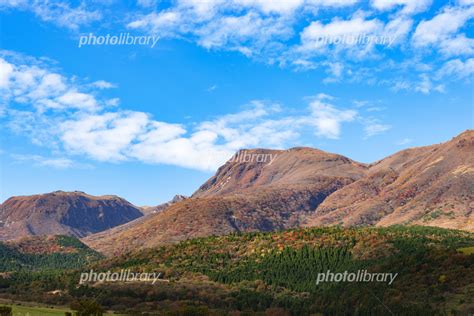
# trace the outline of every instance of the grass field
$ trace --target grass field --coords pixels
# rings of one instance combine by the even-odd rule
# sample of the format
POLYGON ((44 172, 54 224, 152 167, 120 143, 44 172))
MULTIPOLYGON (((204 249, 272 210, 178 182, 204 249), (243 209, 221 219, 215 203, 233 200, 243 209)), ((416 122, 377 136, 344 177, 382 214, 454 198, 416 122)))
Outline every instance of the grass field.
POLYGON ((462 248, 456 249, 460 252, 466 255, 474 254, 474 247, 466 247, 462 248))
POLYGON ((9 305, 12 307, 14 316, 60 316, 58 315, 64 316, 65 312, 71 311, 67 309, 52 308, 42 307, 31 307, 27 306, 9 305))
MULTIPOLYGON (((26 306, 12 305, 5 305, 7 306, 11 306, 13 311, 13 316, 64 316, 66 311, 67 312, 71 312, 71 310, 64 308, 65 309, 59 308, 37 307, 26 306)), ((104 315, 112 315, 119 316, 119 314, 107 313, 104 315)))

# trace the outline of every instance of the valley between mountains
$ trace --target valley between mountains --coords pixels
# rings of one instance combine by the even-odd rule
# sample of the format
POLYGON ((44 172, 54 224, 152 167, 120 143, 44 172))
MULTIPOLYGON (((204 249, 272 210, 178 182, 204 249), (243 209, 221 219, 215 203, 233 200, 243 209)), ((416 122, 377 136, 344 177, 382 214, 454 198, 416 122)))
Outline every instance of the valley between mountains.
POLYGON ((67 235, 81 238, 84 243, 99 253, 109 256, 134 250, 176 243, 183 240, 214 235, 225 235, 236 232, 275 231, 301 227, 324 226, 389 226, 395 224, 433 226, 474 232, 474 130, 468 130, 444 143, 404 150, 371 164, 360 163, 343 156, 311 148, 299 147, 286 150, 253 149, 245 151, 252 154, 272 154, 275 158, 270 162, 240 162, 232 159, 225 164, 190 197, 179 196, 165 204, 153 207, 138 207, 117 196, 92 196, 82 192, 55 192, 30 196, 11 197, 2 204, 0 210, 0 240, 11 241, 33 236, 56 235, 67 235))

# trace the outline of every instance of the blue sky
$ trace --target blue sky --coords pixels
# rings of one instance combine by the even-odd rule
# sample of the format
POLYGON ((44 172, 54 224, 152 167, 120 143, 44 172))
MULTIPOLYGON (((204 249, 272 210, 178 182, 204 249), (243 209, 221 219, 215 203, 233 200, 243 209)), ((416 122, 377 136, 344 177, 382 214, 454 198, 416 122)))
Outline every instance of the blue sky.
POLYGON ((155 205, 170 199, 175 194, 190 194, 238 149, 259 147, 276 148, 310 146, 342 154, 362 162, 372 162, 405 148, 443 142, 474 125, 472 76, 474 72, 473 1, 387 0, 293 0, 277 1, 247 0, 105 1, 77 1, 56 3, 48 1, 0 0, 0 47, 1 201, 11 196, 63 190, 79 190, 94 194, 117 194, 138 205, 155 205), (82 39, 122 35, 157 39, 156 45, 91 45, 93 41, 79 47, 82 39))

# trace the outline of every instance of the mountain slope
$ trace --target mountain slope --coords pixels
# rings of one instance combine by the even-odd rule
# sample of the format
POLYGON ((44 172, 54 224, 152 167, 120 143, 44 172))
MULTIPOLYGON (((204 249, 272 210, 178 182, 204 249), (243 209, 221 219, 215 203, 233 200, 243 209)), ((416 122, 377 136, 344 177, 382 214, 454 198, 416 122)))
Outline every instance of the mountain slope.
POLYGON ((326 199, 308 219, 306 225, 312 226, 342 224, 351 226, 368 225, 388 226, 394 224, 417 224, 469 230, 474 231, 474 131, 470 130, 465 132, 445 143, 429 146, 404 150, 371 165, 366 177, 355 182, 334 193, 326 199))
POLYGON ((251 161, 245 162, 232 159, 219 169, 216 174, 195 192, 192 197, 174 204, 158 214, 153 214, 127 229, 93 235, 83 239, 86 244, 106 254, 111 254, 138 248, 151 247, 160 244, 173 243, 184 239, 212 235, 220 235, 234 232, 279 230, 299 226, 310 213, 330 194, 364 176, 367 167, 342 156, 308 148, 296 148, 288 150, 272 151, 259 149, 246 151, 249 155, 272 154, 274 159, 265 162, 251 161))
POLYGON ((191 197, 198 197, 219 196, 241 192, 250 192, 264 188, 279 188, 291 186, 303 186, 311 185, 325 177, 333 178, 338 177, 350 179, 356 179, 364 177, 366 166, 351 160, 346 157, 307 147, 297 147, 287 150, 273 150, 263 149, 241 150, 225 164, 219 168, 215 175, 202 185, 191 197), (250 157, 251 161, 246 161, 246 155, 250 157), (256 162, 260 157, 264 162, 256 162))
POLYGON ((96 197, 78 191, 72 192, 57 191, 52 193, 28 196, 11 197, 0 206, 0 240, 8 240, 26 236, 43 235, 67 235, 81 237, 117 226, 142 216, 141 212, 134 206, 125 200, 116 196, 102 196, 96 197))

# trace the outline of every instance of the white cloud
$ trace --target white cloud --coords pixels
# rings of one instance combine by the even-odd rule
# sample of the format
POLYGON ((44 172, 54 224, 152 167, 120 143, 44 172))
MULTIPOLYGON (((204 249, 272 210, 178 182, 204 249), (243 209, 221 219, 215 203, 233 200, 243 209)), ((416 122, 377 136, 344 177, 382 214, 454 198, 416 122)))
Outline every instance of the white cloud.
POLYGON ((245 55, 251 55, 254 51, 262 49, 275 38, 285 37, 291 35, 292 29, 286 25, 286 21, 281 18, 275 18, 271 17, 263 18, 257 14, 250 12, 241 16, 221 17, 210 22, 204 27, 195 32, 199 36, 198 43, 205 48, 216 48, 229 47, 230 49, 239 51, 245 55), (245 45, 251 41, 251 45, 245 45))
POLYGON ((95 110, 98 106, 97 102, 93 96, 89 94, 78 92, 73 90, 68 92, 56 98, 56 102, 57 101, 64 106, 68 107, 72 107, 80 109, 95 110))
POLYGON ((414 86, 414 90, 418 92, 420 92, 424 94, 429 94, 427 93, 431 92, 432 87, 432 83, 428 76, 426 75, 422 75, 420 78, 420 80, 416 86, 414 86))
POLYGON ((137 0, 137 4, 142 7, 149 8, 147 7, 152 7, 156 6, 157 2, 157 0, 137 0))
MULTIPOLYGON (((11 59, 16 61, 16 64, 5 59, 9 57, 5 52, 1 52, 4 56, 0 58, 0 87, 1 97, 5 104, 11 102, 31 105, 38 111, 77 109, 88 111, 96 111, 105 106, 109 105, 118 104, 118 99, 113 101, 109 100, 103 101, 96 98, 94 94, 82 90, 88 90, 88 86, 82 86, 67 78, 35 60, 18 55, 11 59)), ((102 88, 109 84, 104 81, 98 81, 88 85, 96 88, 102 88)))
POLYGON ((310 105, 309 114, 299 116, 273 117, 281 111, 278 105, 259 102, 253 102, 250 109, 222 116, 212 120, 199 123, 191 129, 183 125, 157 121, 145 113, 128 111, 108 112, 97 114, 85 114, 62 119, 53 123, 46 117, 45 122, 35 119, 28 120, 28 125, 35 131, 39 129, 46 132, 48 137, 57 140, 69 155, 85 156, 97 161, 116 162, 135 160, 155 164, 166 164, 201 170, 214 170, 226 161, 239 149, 260 147, 283 148, 299 138, 299 131, 305 127, 313 128, 318 136, 333 139, 338 138, 341 133, 341 125, 354 119, 356 112, 351 110, 341 110, 328 103, 329 97, 321 94, 310 105), (54 129, 44 128, 48 123, 54 126, 54 129))
POLYGON ((215 84, 212 85, 205 90, 208 92, 212 92, 217 89, 218 86, 215 84))
POLYGON ((252 56, 273 45, 272 43, 281 39, 287 39, 292 34, 291 21, 281 16, 264 16, 254 11, 250 11, 244 14, 229 15, 221 14, 214 14, 211 9, 201 10, 201 5, 214 7, 215 3, 211 2, 182 2, 181 6, 157 13, 153 12, 128 23, 127 27, 134 29, 140 29, 166 37, 192 36, 200 46, 209 49, 223 49, 237 51, 247 56, 252 56), (202 16, 205 12, 206 16, 202 16))
POLYGON ((77 30, 80 26, 89 24, 102 18, 102 14, 97 10, 88 10, 85 4, 83 3, 75 7, 71 7, 68 3, 64 2, 43 0, 26 1, 16 0, 0 1, 0 10, 13 8, 30 11, 32 12, 43 21, 50 22, 62 27, 77 30))
POLYGON ((55 138, 57 131, 58 119, 51 117, 45 117, 42 113, 30 111, 11 109, 12 108, 5 110, 5 117, 7 118, 5 126, 13 132, 13 133, 26 136, 30 139, 33 144, 53 148, 58 147, 55 138))
POLYGON ((0 88, 7 88, 9 84, 10 77, 13 72, 14 69, 12 65, 5 61, 4 59, 0 58, 0 88))
POLYGON ((344 47, 352 47, 358 45, 356 39, 363 35, 376 35, 380 34, 383 27, 383 23, 376 19, 367 20, 362 16, 355 16, 349 20, 342 20, 338 18, 334 18, 330 23, 324 24, 319 21, 314 21, 301 32, 301 51, 319 51, 324 52, 327 47, 333 43, 334 43, 335 48, 344 47), (343 41, 344 38, 349 38, 350 40, 343 41))
POLYGON ((23 163, 32 162, 34 166, 47 167, 51 167, 57 169, 65 169, 74 167, 75 168, 90 168, 90 165, 78 163, 68 158, 62 157, 46 157, 39 155, 30 155, 12 154, 11 156, 16 162, 23 163))
POLYGON ((447 56, 472 55, 474 52, 474 39, 468 38, 462 34, 449 39, 442 42, 439 47, 441 52, 442 53, 447 56))
POLYGON ((326 72, 330 75, 330 76, 324 79, 323 82, 326 83, 336 82, 340 80, 343 74, 344 69, 344 65, 342 63, 338 62, 333 62, 335 63, 327 63, 328 67, 326 72))
POLYGON ((202 170, 213 170, 223 163, 239 149, 245 147, 253 147, 261 145, 280 145, 297 135, 295 131, 288 130, 291 125, 289 120, 274 120, 266 118, 276 107, 258 102, 254 102, 251 109, 233 114, 228 114, 214 120, 199 123, 193 130, 188 130, 185 126, 157 121, 144 113, 125 111, 88 115, 63 122, 60 126, 61 138, 67 151, 71 154, 82 154, 99 161, 122 161, 134 159, 148 163, 174 165, 202 170))
POLYGON ((278 1, 256 0, 232 0, 228 1, 220 0, 177 0, 172 6, 159 12, 154 11, 144 15, 136 15, 126 26, 132 29, 138 29, 165 37, 179 38, 184 37, 190 38, 203 47, 210 49, 220 49, 236 51, 253 58, 260 58, 264 56, 266 62, 274 63, 281 58, 280 52, 286 46, 285 42, 295 35, 294 27, 299 15, 305 12, 314 12, 319 8, 334 8, 352 6, 359 0, 296 0, 278 1))
POLYGON ((368 112, 379 112, 385 110, 385 108, 381 107, 373 106, 375 107, 369 107, 365 110, 368 112))
POLYGON ((438 47, 442 53, 448 56, 468 54, 472 54, 474 51, 474 41, 466 37, 465 34, 460 34, 459 32, 466 22, 474 17, 474 7, 465 8, 453 7, 445 7, 441 12, 430 20, 423 21, 419 23, 413 36, 413 45, 420 48, 429 47, 438 47))
POLYGON ((372 0, 371 5, 376 9, 384 11, 391 10, 397 7, 402 6, 401 12, 407 14, 411 14, 425 11, 431 6, 432 0, 372 0))
POLYGON ((326 71, 333 74, 324 82, 334 82, 339 81, 345 77, 351 77, 356 80, 362 79, 358 77, 362 69, 356 65, 364 61, 376 59, 386 50, 395 49, 403 43, 412 28, 413 19, 403 16, 399 16, 385 22, 377 18, 369 18, 368 12, 358 11, 346 20, 338 17, 333 18, 330 22, 313 21, 300 32, 300 44, 294 48, 290 58, 305 61, 298 66, 309 69, 314 68, 313 58, 323 60, 318 64, 328 67, 326 71), (344 67, 345 71, 344 76, 340 73, 344 67))
POLYGON ((113 88, 117 87, 113 84, 109 82, 103 80, 100 80, 93 82, 91 85, 94 87, 101 89, 107 89, 113 88))
POLYGON ((134 112, 112 113, 86 115, 77 119, 67 120, 60 125, 60 129, 62 133, 60 137, 63 142, 66 149, 75 154, 85 154, 96 160, 103 161, 120 161, 127 160, 126 151, 132 142, 141 134, 145 131, 149 120, 147 114, 140 112, 134 112))
POLYGON ((354 120, 357 114, 356 110, 339 110, 329 103, 332 97, 324 94, 318 94, 314 100, 310 104, 312 115, 309 119, 316 128, 316 135, 326 137, 332 139, 336 139, 340 137, 342 123, 346 122, 350 122, 354 120))
POLYGON ((443 93, 445 90, 445 86, 443 83, 439 83, 434 80, 434 78, 425 73, 419 75, 418 79, 413 81, 405 80, 397 80, 392 83, 392 87, 391 89, 395 91, 404 90, 418 92, 424 94, 429 94, 434 91, 443 93))
POLYGON ((406 145, 413 142, 413 139, 409 138, 406 138, 402 139, 396 143, 396 144, 400 146, 405 145, 406 145))
POLYGON ((402 44, 405 41, 413 26, 413 19, 403 16, 399 16, 387 21, 389 22, 385 25, 383 33, 385 37, 393 38, 393 43, 389 46, 392 47, 398 44, 402 44))
POLYGON ((436 79, 442 79, 446 77, 455 77, 459 79, 463 79, 467 78, 469 79, 474 73, 474 58, 470 58, 464 61, 460 59, 454 59, 447 62, 439 69, 436 75, 436 79))
POLYGON ((214 170, 220 165, 224 163, 234 152, 225 145, 218 145, 214 142, 217 140, 217 135, 209 131, 205 132, 197 132, 188 137, 181 137, 181 133, 186 131, 178 128, 177 130, 172 126, 167 126, 167 124, 161 123, 162 126, 157 126, 149 132, 145 134, 141 137, 141 141, 131 146, 130 151, 130 156, 139 160, 150 163, 159 164, 170 164, 188 168, 203 170, 214 170), (157 134, 164 134, 163 137, 153 137, 157 134))
POLYGON ((142 112, 118 112, 89 115, 76 119, 69 120, 61 124, 61 138, 67 151, 71 154, 82 154, 99 161, 123 161, 136 159, 143 162, 157 164, 167 164, 202 170, 214 170, 226 161, 239 149, 261 147, 282 148, 290 141, 298 138, 300 129, 307 127, 315 128, 317 136, 335 139, 341 135, 341 124, 355 120, 356 112, 352 110, 341 110, 328 103, 330 97, 320 93, 310 105, 309 115, 278 118, 272 117, 281 111, 278 105, 256 101, 252 102, 249 109, 232 114, 228 114, 209 121, 200 122, 192 130, 182 125, 157 121, 142 112))
POLYGON ((314 5, 318 7, 336 7, 334 8, 341 7, 346 7, 354 5, 360 2, 359 0, 309 0, 308 3, 314 5))
POLYGON ((174 36, 180 25, 182 21, 181 18, 181 13, 173 11, 163 11, 159 13, 153 12, 127 24, 127 27, 133 29, 146 29, 152 33, 155 33, 161 36, 174 36))
POLYGON ((373 122, 371 123, 366 125, 364 129, 366 134, 366 138, 374 136, 382 133, 390 129, 391 127, 390 125, 382 124, 373 122))
POLYGON ((105 101, 105 105, 113 107, 118 106, 120 103, 120 99, 118 98, 111 98, 113 99, 109 99, 105 101))
POLYGON ((257 0, 234 0, 235 4, 250 7, 255 7, 265 13, 272 13, 287 14, 292 13, 304 3, 304 0, 293 0, 279 1, 257 0))

